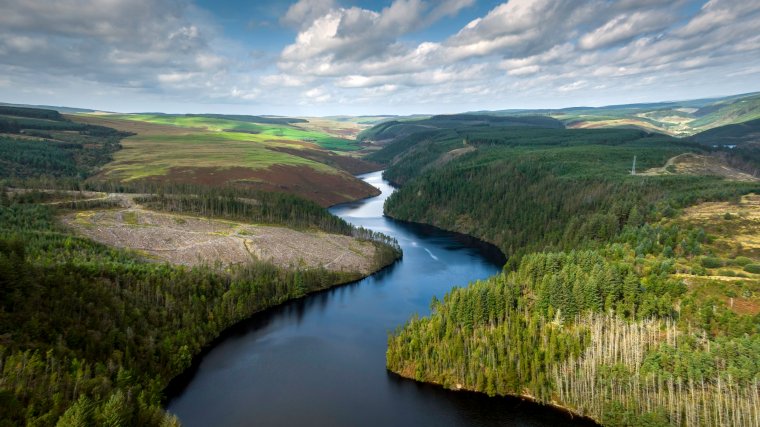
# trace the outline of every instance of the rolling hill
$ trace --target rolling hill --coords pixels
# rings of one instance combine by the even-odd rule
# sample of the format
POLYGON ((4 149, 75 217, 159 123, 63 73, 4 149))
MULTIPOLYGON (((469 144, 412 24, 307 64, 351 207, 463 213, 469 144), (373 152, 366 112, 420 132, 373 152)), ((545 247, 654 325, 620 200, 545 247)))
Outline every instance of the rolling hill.
POLYGON ((502 116, 545 115, 561 120, 568 128, 597 128, 620 127, 637 128, 681 137, 693 135, 716 127, 753 120, 760 118, 760 93, 749 93, 727 97, 668 102, 613 105, 601 107, 576 107, 560 109, 483 111, 471 113, 476 115, 488 114, 502 116))
POLYGON ((113 153, 113 161, 106 165, 94 180, 128 184, 134 186, 165 182, 212 186, 231 184, 255 189, 291 193, 310 199, 324 206, 363 198, 376 194, 376 189, 356 178, 352 174, 377 170, 377 166, 347 155, 344 149, 352 150, 357 145, 352 141, 335 137, 323 132, 306 129, 300 119, 265 118, 266 123, 256 122, 259 118, 251 116, 185 115, 72 115, 67 117, 74 122, 105 126, 135 134, 121 141, 123 149, 113 153), (324 147, 334 147, 335 152, 324 147))
POLYGON ((701 132, 692 136, 691 139, 702 144, 713 146, 738 146, 751 143, 760 143, 760 119, 756 119, 749 121, 718 127, 701 132))

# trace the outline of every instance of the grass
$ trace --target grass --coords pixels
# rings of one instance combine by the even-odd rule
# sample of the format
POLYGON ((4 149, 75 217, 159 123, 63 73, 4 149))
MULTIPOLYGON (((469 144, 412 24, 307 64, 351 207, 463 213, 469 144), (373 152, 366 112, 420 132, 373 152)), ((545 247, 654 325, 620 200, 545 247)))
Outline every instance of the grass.
POLYGON ((324 143, 349 143, 320 132, 295 129, 288 125, 254 124, 240 120, 186 116, 140 115, 101 115, 66 116, 75 121, 109 127, 136 134, 121 140, 121 149, 113 153, 111 162, 102 167, 92 180, 134 184, 137 188, 146 183, 176 183, 207 186, 221 186, 233 183, 241 184, 264 191, 275 191, 295 194, 326 206, 367 197, 374 194, 375 189, 344 170, 340 162, 323 162, 322 158, 337 157, 314 143, 302 140, 308 136, 314 136, 324 143), (229 125, 252 130, 255 126, 256 132, 233 132, 216 130, 229 125))
POLYGON ((325 125, 317 126, 297 123, 289 125, 263 124, 227 119, 207 117, 176 115, 130 114, 108 116, 114 118, 174 126, 193 129, 201 129, 213 132, 218 132, 227 137, 235 139, 241 135, 250 134, 259 135, 258 141, 264 142, 269 141, 284 141, 313 143, 327 150, 340 151, 354 151, 360 149, 357 143, 351 139, 340 138, 318 129, 325 125))
POLYGON ((698 298, 705 301, 712 297, 722 300, 726 305, 739 314, 756 314, 760 312, 760 195, 744 195, 738 203, 720 202, 707 202, 686 209, 683 215, 673 221, 683 226, 702 227, 711 238, 704 244, 703 251, 709 255, 688 260, 681 267, 691 273, 684 276, 691 292, 698 298))
POLYGON ((122 213, 122 219, 124 223, 130 225, 134 226, 138 224, 138 216, 137 212, 131 211, 126 211, 122 213))
POLYGON ((223 134, 199 133, 180 136, 170 135, 139 135, 125 139, 122 143, 123 149, 115 153, 113 162, 107 166, 107 176, 127 181, 169 174, 171 168, 195 168, 210 167, 225 168, 240 167, 252 169, 265 169, 274 165, 304 165, 321 172, 332 173, 336 170, 323 164, 300 157, 267 149, 267 144, 257 143, 258 135, 238 134, 230 136, 223 134))
MULTIPOLYGON (((114 115, 106 117, 102 124, 113 126, 126 125, 125 130, 136 131, 137 135, 121 140, 123 149, 116 152, 112 162, 107 165, 103 174, 106 178, 130 181, 170 174, 172 168, 226 168, 241 167, 255 170, 267 168, 274 165, 306 166, 323 173, 338 173, 334 168, 305 158, 271 149, 283 147, 294 148, 304 148, 303 142, 285 138, 276 140, 265 133, 273 130, 243 122, 236 122, 241 126, 255 126, 262 129, 259 134, 205 130, 198 127, 201 122, 226 122, 226 120, 191 117, 167 116, 129 115, 130 120, 140 122, 136 124, 126 122, 121 116, 114 115), (155 122, 141 122, 136 118, 155 118, 155 122), (181 129, 174 127, 181 124, 185 127, 181 129)), ((100 117, 89 116, 86 121, 98 124, 100 117)))

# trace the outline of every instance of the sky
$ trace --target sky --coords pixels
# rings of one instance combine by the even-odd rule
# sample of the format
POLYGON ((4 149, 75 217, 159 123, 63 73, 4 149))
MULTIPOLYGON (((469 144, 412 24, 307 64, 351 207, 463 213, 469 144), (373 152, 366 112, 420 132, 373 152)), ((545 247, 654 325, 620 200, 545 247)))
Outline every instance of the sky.
POLYGON ((69 106, 123 112, 272 114, 298 116, 439 113, 520 108, 555 108, 703 98, 759 91, 760 83, 760 0, 506 0, 393 0, 377 1, 323 0, 259 1, 203 0, 0 0, 0 102, 69 106))

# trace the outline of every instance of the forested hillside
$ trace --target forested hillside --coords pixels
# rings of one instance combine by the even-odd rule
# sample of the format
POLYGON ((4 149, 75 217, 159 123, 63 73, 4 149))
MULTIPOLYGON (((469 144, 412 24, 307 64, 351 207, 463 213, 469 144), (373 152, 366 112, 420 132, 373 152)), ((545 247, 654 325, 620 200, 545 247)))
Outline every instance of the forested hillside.
POLYGON ((79 236, 61 223, 60 216, 116 209, 126 200, 139 200, 146 208, 207 218, 217 218, 289 227, 318 234, 335 233, 370 242, 376 247, 374 269, 381 268, 401 256, 398 244, 387 236, 351 226, 315 203, 293 195, 242 188, 148 182, 127 184, 89 180, 120 146, 118 141, 129 134, 99 126, 70 122, 54 111, 0 107, 0 152, 0 426, 178 425, 178 421, 161 408, 162 392, 170 380, 189 366, 193 357, 226 328, 262 309, 362 276, 354 271, 277 265, 252 258, 246 263, 231 265, 209 262, 191 268, 148 260, 145 253, 106 246, 79 236), (114 192, 137 191, 128 198, 89 191, 82 192, 65 189, 84 189, 114 192))
POLYGON ((56 225, 53 208, 31 204, 7 204, 8 196, 0 211, 0 273, 2 314, 0 318, 0 412, 3 425, 169 425, 176 423, 161 410, 160 403, 163 389, 170 379, 188 367, 193 356, 224 329, 262 309, 351 279, 351 275, 323 270, 285 270, 266 263, 253 263, 222 272, 212 266, 189 269, 144 261, 138 254, 113 249, 73 235, 56 225))
POLYGON ((638 225, 647 220, 671 215, 680 207, 703 200, 730 198, 759 187, 757 183, 732 183, 717 177, 688 175, 648 176, 640 173, 650 168, 663 166, 669 158, 685 152, 707 153, 697 144, 643 131, 610 129, 584 130, 508 128, 501 131, 466 126, 461 128, 431 133, 417 133, 393 143, 372 156, 373 160, 389 162, 385 177, 404 186, 387 200, 386 213, 396 218, 425 223, 472 235, 496 244, 516 263, 521 253, 544 248, 574 248, 587 241, 605 242, 616 235, 626 224, 638 225), (635 156, 638 175, 630 175, 635 156))
POLYGON ((710 146, 716 145, 727 146, 740 146, 751 143, 760 143, 760 119, 728 125, 708 130, 697 134, 691 137, 692 140, 710 146))
POLYGON ((422 119, 392 120, 381 123, 362 132, 358 135, 358 139, 378 142, 391 141, 417 133, 448 129, 456 129, 464 127, 473 127, 493 131, 507 127, 526 127, 559 128, 564 127, 560 121, 546 116, 533 116, 529 115, 504 117, 492 115, 466 114, 456 114, 454 115, 440 115, 422 119))
POLYGON ((55 111, 16 107, 0 106, 0 177, 13 180, 26 180, 30 179, 54 181, 58 187, 76 186, 76 182, 97 172, 99 168, 111 160, 111 155, 120 148, 120 140, 130 134, 105 127, 71 122, 55 111))
POLYGON ((685 152, 714 155, 692 142, 635 130, 503 129, 496 131, 467 126, 443 131, 413 133, 394 142, 372 156, 389 164, 386 176, 403 186, 387 201, 386 212, 393 217, 432 224, 479 237, 497 244, 510 258, 503 275, 450 292, 442 301, 433 301, 430 317, 413 319, 389 338, 387 367, 398 374, 450 388, 476 390, 492 395, 522 395, 541 402, 563 406, 608 425, 756 425, 760 419, 760 360, 757 356, 760 319, 757 308, 760 277, 754 272, 760 256, 751 240, 758 226, 754 198, 740 203, 741 194, 760 191, 759 181, 732 182, 721 177, 688 174, 652 175, 646 170, 664 166, 668 159, 685 152), (709 200, 728 200, 717 209, 705 204, 708 215, 692 222, 683 217, 684 208, 709 200), (631 173, 636 156, 636 174, 631 173))
POLYGON ((431 317, 414 319, 389 339, 387 362, 390 370, 416 379, 440 384, 448 388, 477 390, 491 395, 515 394, 572 409, 608 425, 756 425, 760 420, 760 366, 758 362, 760 313, 756 308, 760 286, 760 270, 747 266, 759 259, 755 251, 723 260, 714 236, 695 226, 668 220, 661 225, 627 226, 614 242, 591 250, 537 253, 524 256, 516 269, 489 280, 451 291, 441 302, 433 300, 431 317), (705 277, 716 272, 722 266, 745 271, 717 281, 705 277), (753 301, 751 310, 739 309, 736 300, 753 301), (709 273, 704 266, 717 269, 709 273))

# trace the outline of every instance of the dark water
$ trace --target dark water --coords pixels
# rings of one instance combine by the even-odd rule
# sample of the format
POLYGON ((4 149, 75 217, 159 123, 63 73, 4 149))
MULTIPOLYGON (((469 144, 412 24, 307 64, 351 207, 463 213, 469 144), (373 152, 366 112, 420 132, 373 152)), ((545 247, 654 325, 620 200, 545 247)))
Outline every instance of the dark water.
POLYGON ((460 236, 426 227, 397 222, 382 216, 383 202, 393 190, 377 172, 361 177, 381 189, 383 195, 363 201, 333 208, 332 212, 350 222, 396 237, 404 250, 403 260, 364 280, 313 295, 261 313, 233 328, 179 380, 169 390, 168 410, 178 415, 185 426, 470 426, 518 425, 523 426, 566 425, 573 422, 562 413, 517 399, 490 398, 474 393, 454 392, 400 378, 386 371, 384 359, 388 332, 405 322, 414 313, 427 314, 432 296, 441 297, 453 286, 488 277, 498 272, 503 260, 498 252, 460 236))

